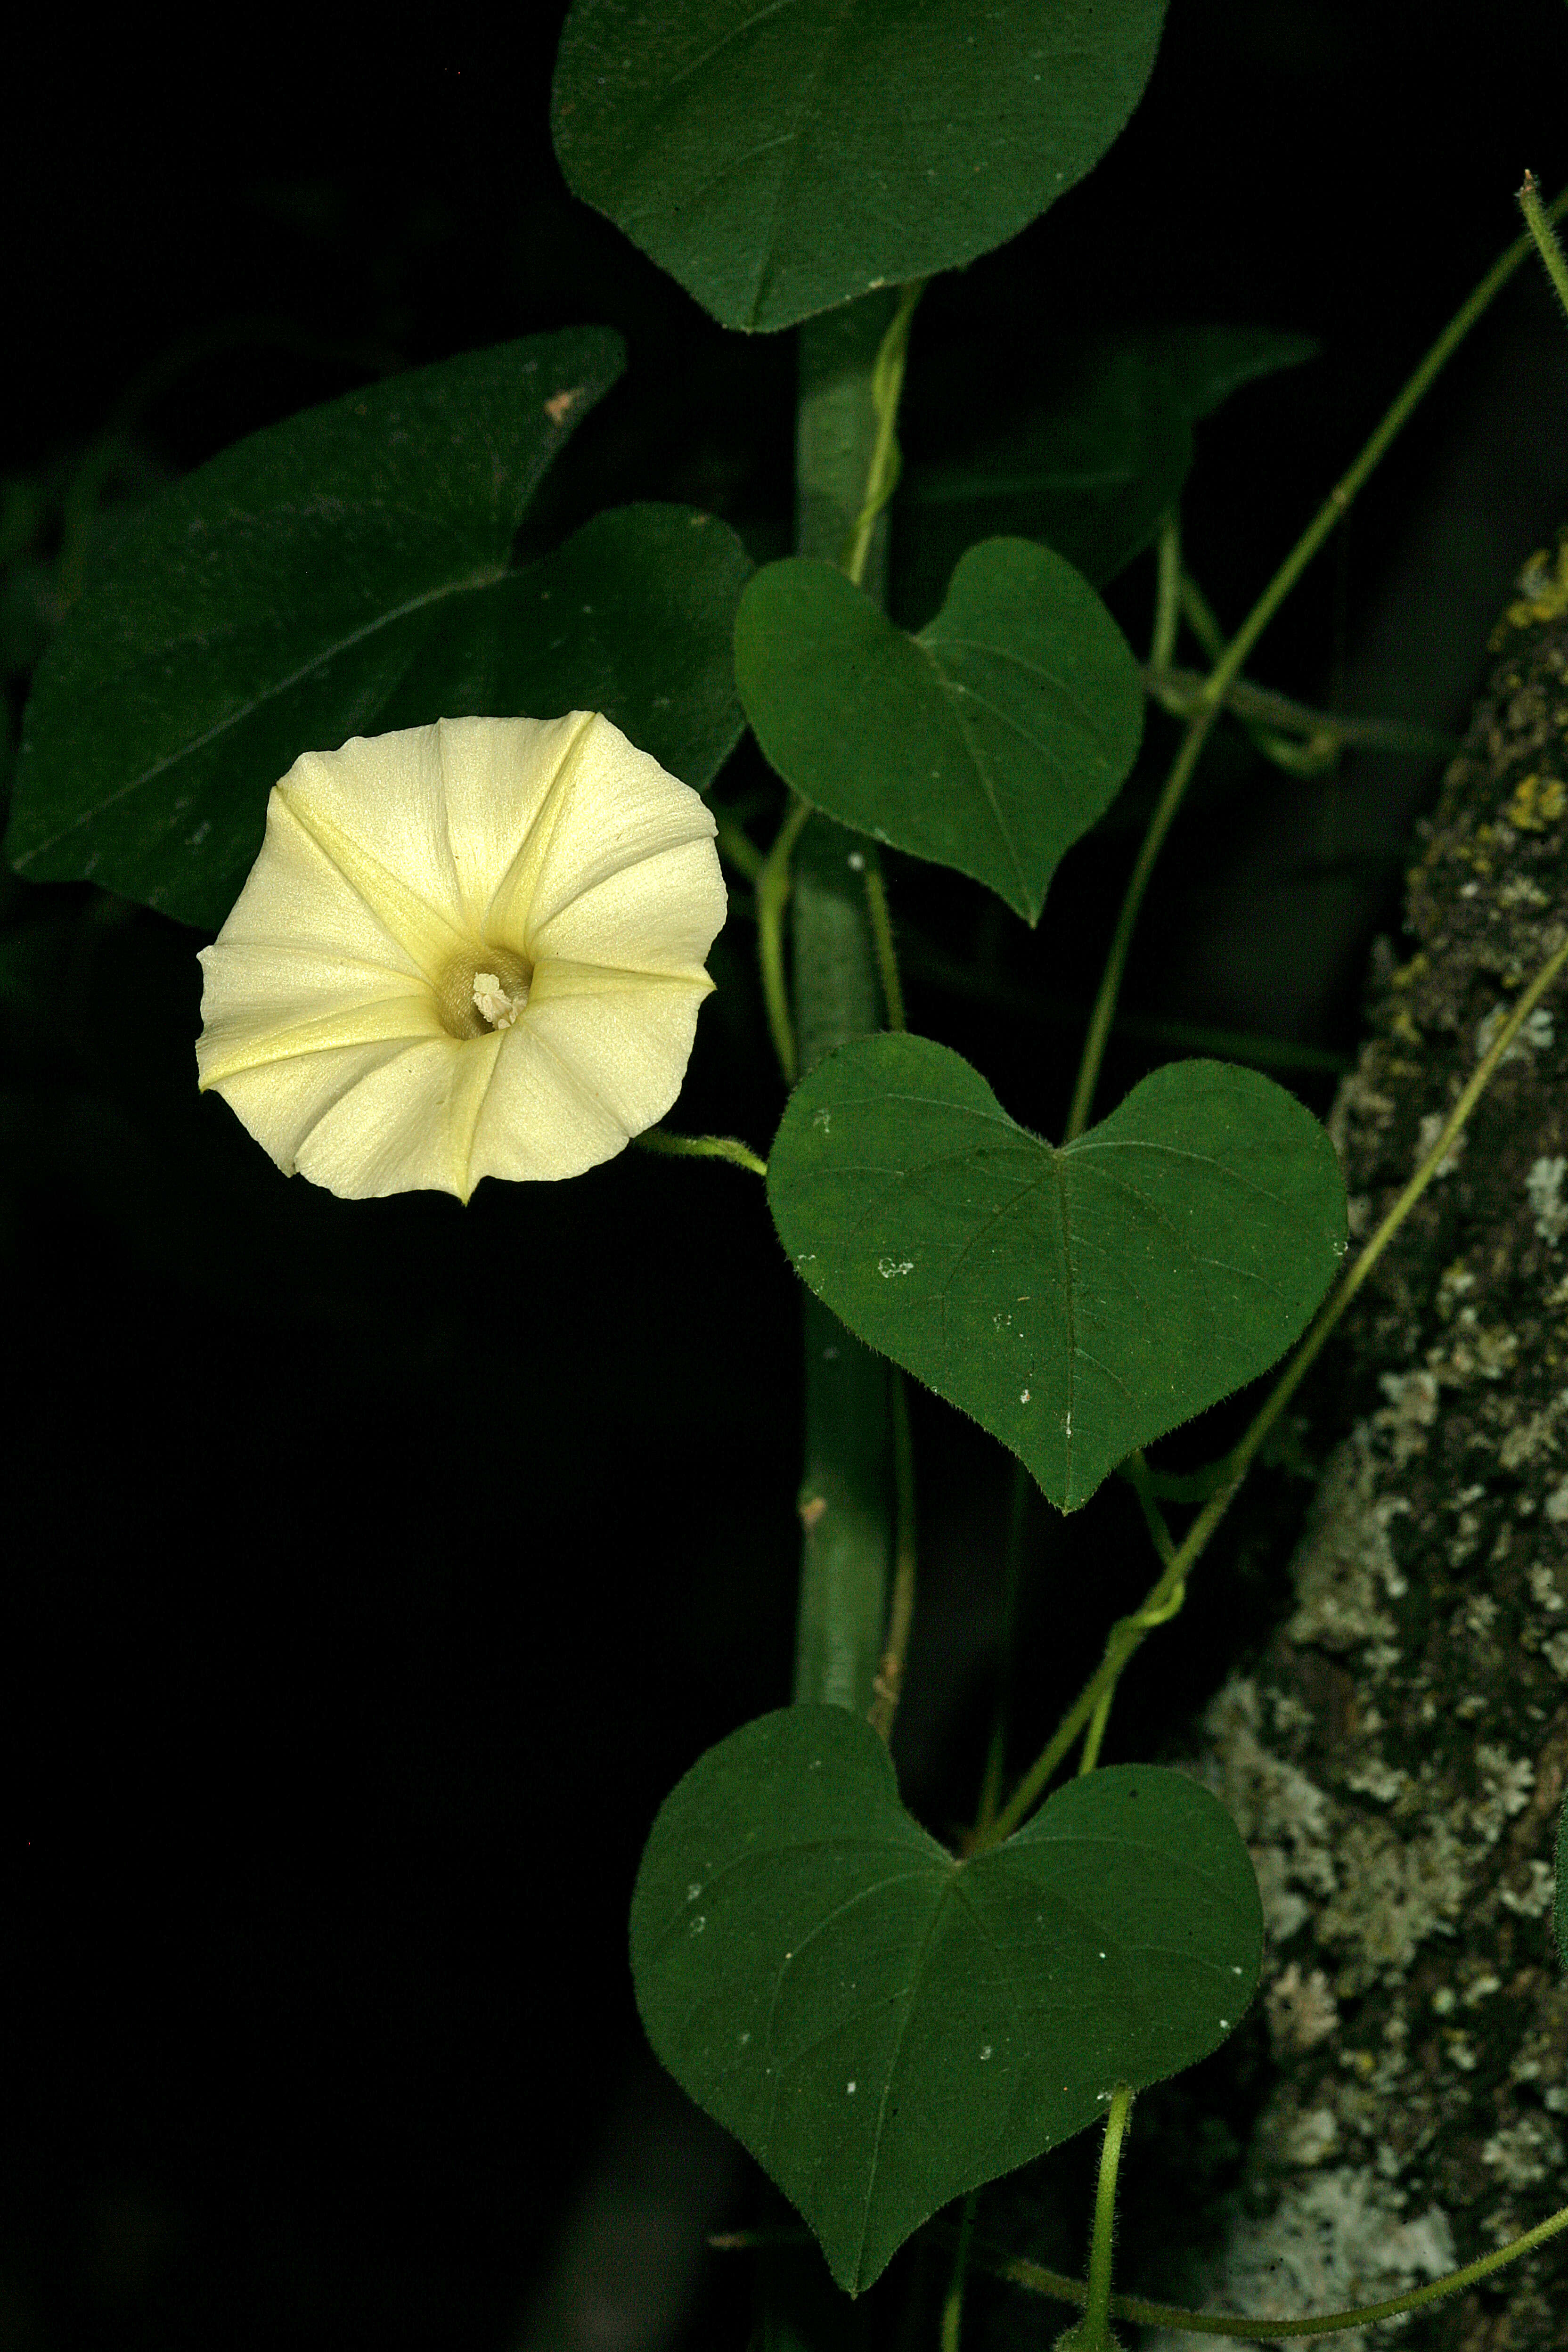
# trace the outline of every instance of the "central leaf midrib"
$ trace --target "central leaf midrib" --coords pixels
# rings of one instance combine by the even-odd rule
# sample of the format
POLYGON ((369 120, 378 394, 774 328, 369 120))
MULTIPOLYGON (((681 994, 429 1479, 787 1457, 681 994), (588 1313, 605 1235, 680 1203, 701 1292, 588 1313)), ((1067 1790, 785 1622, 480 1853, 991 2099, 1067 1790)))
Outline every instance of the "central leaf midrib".
POLYGON ((949 1904, 958 1899, 959 1870, 955 1868, 940 1889, 926 1932, 922 1937, 885 2071, 869 2162, 868 2166, 858 2238, 855 2252, 855 2275, 860 2278, 868 2231, 881 2145, 887 2124, 889 2104, 902 2046, 918 2000, 929 1950, 949 1904))
POLYGON ((1013 877, 1026 904, 1032 904, 1033 896, 1023 859, 989 774, 956 709, 953 693, 931 647, 918 636, 907 636, 906 641, 920 651, 931 674, 942 709, 955 737, 963 763, 970 768, 991 814, 1005 854, 1011 864, 1013 877))
MULTIPOLYGON (((788 163, 778 173, 771 205, 758 241, 755 273, 751 289, 746 325, 754 331, 761 323, 763 296, 776 257, 776 229, 790 173, 788 163)), ((787 143, 796 153, 809 116, 810 101, 837 42, 844 20, 851 12, 857 0, 842 0, 817 57, 805 79, 787 143)), ((774 143, 785 144, 784 137, 774 143)))
POLYGON ((1056 1177, 1062 1229, 1063 1304, 1067 1332, 1067 1398, 1063 1438, 1066 1450, 1064 1475, 1066 1496, 1070 1498, 1073 1486, 1073 1410, 1076 1398, 1076 1366, 1078 1350, 1070 1219, 1068 1213, 1065 1151, 1051 1150, 1051 1173, 1056 1177))

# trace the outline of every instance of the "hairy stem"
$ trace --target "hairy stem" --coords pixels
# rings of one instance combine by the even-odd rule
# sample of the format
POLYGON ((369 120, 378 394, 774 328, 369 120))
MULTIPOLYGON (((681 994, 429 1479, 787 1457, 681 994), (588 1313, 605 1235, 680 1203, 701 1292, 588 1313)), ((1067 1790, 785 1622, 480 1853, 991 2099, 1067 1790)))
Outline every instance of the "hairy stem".
POLYGON ((639 1147, 669 1156, 717 1159, 731 1161, 765 1179, 768 1163, 739 1139, 725 1137, 677 1135, 655 1127, 632 1139, 639 1147))
POLYGON ((1527 169, 1517 196, 1530 234, 1565 314, 1568 314, 1568 265, 1552 225, 1560 208, 1555 205, 1549 213, 1542 205, 1534 174, 1527 169))

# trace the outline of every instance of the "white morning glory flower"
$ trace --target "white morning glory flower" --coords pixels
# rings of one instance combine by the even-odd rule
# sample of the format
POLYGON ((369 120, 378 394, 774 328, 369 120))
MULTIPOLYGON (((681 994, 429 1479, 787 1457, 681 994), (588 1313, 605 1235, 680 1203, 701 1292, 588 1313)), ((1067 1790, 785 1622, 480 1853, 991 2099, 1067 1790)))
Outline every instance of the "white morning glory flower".
POLYGON ((263 848, 215 945, 204 950, 203 1033, 196 1049, 201 1088, 216 1088, 279 1166, 350 1198, 437 1188, 467 1201, 481 1178, 561 1179, 606 1160, 670 1108, 685 1076, 700 1003, 711 987, 702 963, 727 910, 710 813, 700 799, 598 714, 573 712, 558 719, 460 718, 303 755, 270 793, 263 848))

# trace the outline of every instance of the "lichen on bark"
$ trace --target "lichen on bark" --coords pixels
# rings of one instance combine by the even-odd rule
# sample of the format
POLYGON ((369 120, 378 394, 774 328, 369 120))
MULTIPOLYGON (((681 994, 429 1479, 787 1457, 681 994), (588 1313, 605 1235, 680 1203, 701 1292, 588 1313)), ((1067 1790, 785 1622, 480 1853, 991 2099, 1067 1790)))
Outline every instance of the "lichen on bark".
MULTIPOLYGON (((1211 2307, 1286 2317, 1392 2294, 1493 2249, 1568 2201, 1568 1998, 1550 1934, 1554 1835, 1568 1769, 1568 1000, 1540 1007, 1499 1070, 1463 1137, 1347 1318, 1338 1355, 1307 1401, 1323 1431, 1347 1393, 1356 1417, 1329 1454, 1290 1572, 1295 1605, 1262 1657, 1228 1681, 1207 1712, 1199 1769, 1230 1804, 1255 1855, 1270 1932, 1261 1996, 1274 2065, 1211 2307)), ((1562 940, 1568 919, 1568 535, 1552 556, 1532 556, 1496 635, 1488 684, 1408 877, 1406 958, 1374 958, 1368 1040, 1331 1115, 1358 1234, 1371 1233, 1426 1151, 1510 1002, 1562 940)), ((1415 2315, 1398 2335, 1407 2352, 1552 2352, 1568 2339, 1568 2242, 1560 2240, 1477 2288, 1415 2315)))

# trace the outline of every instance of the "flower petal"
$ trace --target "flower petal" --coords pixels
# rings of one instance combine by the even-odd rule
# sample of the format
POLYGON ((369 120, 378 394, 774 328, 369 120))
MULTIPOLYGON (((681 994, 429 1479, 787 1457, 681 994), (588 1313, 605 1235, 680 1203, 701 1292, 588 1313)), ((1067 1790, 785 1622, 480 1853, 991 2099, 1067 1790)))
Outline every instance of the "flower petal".
MULTIPOLYGON (((282 802, 286 814, 311 840, 321 856, 336 870, 344 897, 357 897, 432 986, 453 958, 462 955, 467 942, 463 929, 362 847, 319 809, 309 809, 285 797, 282 802)), ((281 797, 284 787, 274 788, 281 797)))
POLYGON ((396 1039, 261 1064, 237 1071, 216 1083, 217 1091, 286 1175, 294 1175, 299 1164, 299 1153, 320 1121, 369 1076, 411 1051, 405 1040, 396 1039))
POLYGON ((557 992, 547 967, 521 1020, 511 1032, 476 1128, 472 1159, 473 1180, 488 1174, 515 1179, 572 1176, 611 1157, 668 1111, 679 1091, 690 1054, 699 1006, 710 983, 674 976, 614 973, 577 974, 557 992))
POLYGON ((553 1050, 541 1026, 526 1016, 504 1035, 503 1050, 475 1129, 469 1164, 473 1183, 489 1175, 514 1181, 566 1179, 616 1156, 626 1145, 631 1130, 573 1065, 553 1050))
POLYGON ((200 1087, 204 1089, 221 1083, 236 1070, 337 1045, 356 1045, 395 1038, 417 1039, 440 1032, 437 1003, 423 980, 404 971, 282 943, 235 944, 226 940, 199 953, 205 975, 202 1006, 204 1028, 196 1047, 200 1087))
POLYGON ((468 927, 479 938, 498 894, 507 904, 526 903, 561 806, 595 723, 594 714, 573 710, 558 719, 461 718, 441 720, 435 730, 444 782, 448 839, 468 927))
POLYGON ((536 961, 533 941, 572 902, 624 869, 683 844, 712 842, 716 821, 699 796, 627 740, 609 721, 595 714, 574 745, 574 759, 563 770, 550 804, 552 821, 536 856, 508 875, 486 915, 486 936, 510 937, 521 926, 521 949, 536 961))
POLYGON ((465 1042, 442 1037, 405 1049, 395 1057, 370 1068, 325 1111, 295 1152, 300 1172, 342 1197, 367 1199, 420 1188, 450 1192, 466 1202, 471 1193, 470 1159, 473 1133, 504 1045, 514 1031, 465 1042))
POLYGON ((263 847, 221 932, 218 945, 287 941, 431 979, 461 946, 462 934, 342 834, 321 811, 310 812, 287 793, 288 778, 269 794, 263 847))
POLYGON ((557 961, 698 976, 727 911, 727 899, 714 842, 705 834, 629 862, 583 889, 548 919, 531 927, 526 952, 542 971, 557 961))

